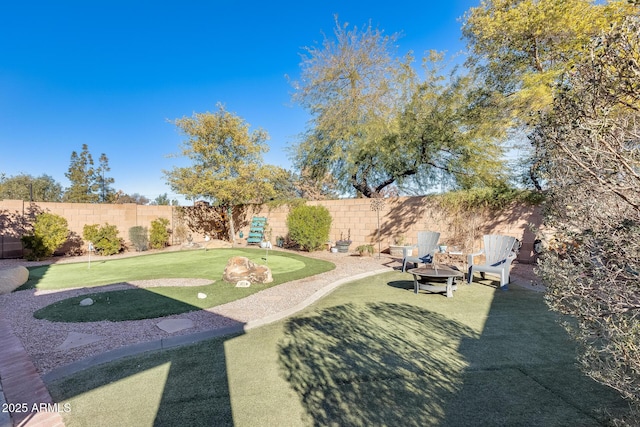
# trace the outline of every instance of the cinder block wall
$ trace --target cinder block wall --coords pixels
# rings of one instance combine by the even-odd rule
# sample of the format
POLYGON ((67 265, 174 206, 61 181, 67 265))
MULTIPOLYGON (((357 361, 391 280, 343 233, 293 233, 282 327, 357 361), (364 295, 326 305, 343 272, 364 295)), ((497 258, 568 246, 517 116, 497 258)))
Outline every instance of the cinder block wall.
MULTIPOLYGON (((131 204, 104 204, 70 203, 36 202, 33 206, 38 210, 59 215, 67 219, 69 229, 81 237, 85 225, 90 224, 104 225, 106 223, 116 226, 120 235, 125 241, 129 241, 129 229, 134 226, 141 226, 150 227, 151 222, 160 216, 170 220, 170 227, 173 227, 173 206, 151 206, 131 204)), ((4 223, 0 232, 0 257, 10 258, 22 256, 22 249, 19 237, 15 231, 10 229, 4 223)), ((29 202, 18 200, 0 200, 0 213, 4 212, 5 215, 22 215, 29 216, 33 205, 29 202)))
MULTIPOLYGON (((362 244, 371 243, 377 247, 377 234, 379 229, 381 246, 384 251, 393 243, 396 236, 403 234, 409 244, 416 244, 417 231, 426 230, 440 231, 441 235, 440 243, 458 247, 466 252, 481 248, 482 234, 504 234, 516 237, 523 243, 519 258, 523 262, 533 261, 533 243, 536 237, 530 229, 529 224, 539 227, 542 223, 539 208, 516 204, 500 212, 494 212, 484 215, 469 215, 463 218, 451 215, 434 204, 429 197, 420 197, 404 197, 385 199, 384 206, 378 213, 372 209, 371 199, 344 199, 308 202, 308 204, 326 206, 333 219, 329 240, 335 241, 350 234, 353 249, 362 244)), ((150 227, 151 221, 159 217, 169 219, 172 230, 177 221, 174 208, 170 206, 151 206, 131 204, 87 204, 38 202, 37 206, 42 210, 61 215, 67 219, 70 230, 81 236, 85 224, 109 224, 117 226, 121 237, 128 241, 128 229, 137 225, 150 227)), ((289 206, 274 208, 264 206, 248 206, 242 214, 236 213, 237 220, 236 238, 241 230, 246 238, 252 216, 266 216, 272 231, 271 242, 275 245, 277 236, 287 236, 286 218, 289 212, 289 206)), ((15 232, 5 228, 0 231, 0 257, 12 257, 21 256, 21 244, 15 232), (15 248, 20 250, 19 255, 6 248, 15 248)), ((0 212, 22 214, 28 214, 30 203, 17 200, 0 200, 0 212)), ((197 241, 204 237, 194 235, 197 241)))
MULTIPOLYGON (((404 197, 385 199, 384 208, 377 212, 372 209, 371 199, 345 199, 307 202, 308 204, 325 206, 329 211, 333 220, 329 239, 336 242, 342 235, 345 239, 349 232, 352 241, 351 250, 362 244, 372 243, 377 249, 378 212, 381 247, 383 251, 394 243, 395 236, 403 234, 409 244, 415 244, 417 240, 417 232, 423 230, 437 231, 441 233, 440 243, 450 246, 457 246, 466 253, 482 248, 482 235, 487 234, 503 234, 516 237, 523 243, 519 257, 520 262, 533 262, 533 244, 536 237, 529 226, 540 227, 542 222, 541 212, 537 207, 515 204, 500 212, 496 212, 457 219, 437 206, 426 197, 404 197)), ((275 244, 277 236, 287 236, 286 219, 290 207, 284 206, 270 209, 264 206, 249 215, 266 216, 272 231, 271 242, 275 244)), ((249 227, 245 226, 238 229, 246 235, 249 227)), ((247 222, 252 218, 248 217, 247 222)))

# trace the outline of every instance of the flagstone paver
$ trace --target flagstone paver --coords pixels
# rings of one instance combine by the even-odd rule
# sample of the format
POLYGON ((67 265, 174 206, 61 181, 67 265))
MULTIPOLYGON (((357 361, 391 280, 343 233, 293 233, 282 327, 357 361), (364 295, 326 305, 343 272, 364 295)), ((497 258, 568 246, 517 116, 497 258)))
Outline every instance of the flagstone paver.
POLYGON ((100 340, 104 338, 96 335, 74 332, 70 332, 64 342, 57 347, 58 350, 66 350, 100 341, 100 340))
POLYGON ((189 319, 165 319, 157 324, 158 327, 168 333, 172 333, 193 327, 194 325, 193 321, 189 319))

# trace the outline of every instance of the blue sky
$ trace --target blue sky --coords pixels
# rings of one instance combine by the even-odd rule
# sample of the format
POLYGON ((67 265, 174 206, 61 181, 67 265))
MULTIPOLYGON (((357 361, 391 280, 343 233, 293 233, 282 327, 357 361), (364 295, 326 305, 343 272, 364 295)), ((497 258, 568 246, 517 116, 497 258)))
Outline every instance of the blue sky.
POLYGON ((298 77, 301 48, 322 40, 322 32, 332 34, 336 13, 340 21, 359 26, 369 22, 390 34, 400 31, 403 35, 398 44, 400 54, 412 49, 418 57, 428 49, 446 50, 450 55, 465 48, 460 33, 460 19, 466 10, 479 4, 479 0, 427 1, 379 1, 357 2, 329 0, 313 2, 211 1, 51 1, 38 0, 22 2, 5 2, 0 17, 0 172, 10 176, 22 173, 51 175, 65 187, 69 184, 64 174, 69 166, 71 151, 79 151, 85 142, 96 162, 102 152, 108 156, 115 189, 144 195, 150 199, 172 191, 165 183, 162 171, 188 164, 183 160, 167 156, 177 152, 183 138, 169 121, 199 112, 215 111, 218 102, 247 121, 254 128, 261 127, 270 134, 270 152, 264 157, 267 163, 290 167, 287 149, 304 129, 308 116, 301 108, 290 103, 292 89, 285 76, 298 77))

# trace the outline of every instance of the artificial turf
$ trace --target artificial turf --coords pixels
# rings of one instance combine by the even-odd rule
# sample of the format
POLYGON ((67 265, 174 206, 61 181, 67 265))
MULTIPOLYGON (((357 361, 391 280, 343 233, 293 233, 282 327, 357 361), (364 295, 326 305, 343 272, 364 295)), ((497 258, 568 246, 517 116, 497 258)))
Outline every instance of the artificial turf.
POLYGON ((241 426, 272 425, 285 426, 348 425, 458 426, 462 425, 511 426, 596 426, 609 424, 614 417, 623 415, 628 406, 615 391, 600 385, 580 373, 575 364, 575 348, 557 322, 558 316, 547 309, 541 294, 512 286, 507 292, 479 283, 459 286, 453 299, 426 293, 414 295, 409 275, 393 272, 346 284, 296 316, 235 336, 226 337, 174 349, 148 353, 98 366, 48 384, 55 401, 71 404, 72 411, 63 415, 67 426, 104 425, 142 426, 149 425, 230 425, 241 426))
POLYGON ((212 307, 242 298, 264 289, 286 282, 321 273, 336 268, 332 263, 285 252, 271 252, 267 255, 264 250, 250 249, 217 249, 206 251, 185 251, 142 256, 94 263, 89 267, 88 263, 62 264, 31 268, 29 281, 20 289, 36 288, 42 290, 88 287, 139 280, 167 278, 202 278, 212 280, 210 284, 203 286, 173 286, 146 288, 135 288, 113 291, 91 293, 65 299, 34 312, 36 318, 62 322, 75 322, 139 320, 183 313, 212 307), (223 271, 229 258, 235 256, 244 256, 257 263, 269 265, 274 281, 267 284, 256 284, 247 288, 239 288, 222 280, 223 271), (88 307, 80 306, 79 301, 90 297, 95 303, 88 307))

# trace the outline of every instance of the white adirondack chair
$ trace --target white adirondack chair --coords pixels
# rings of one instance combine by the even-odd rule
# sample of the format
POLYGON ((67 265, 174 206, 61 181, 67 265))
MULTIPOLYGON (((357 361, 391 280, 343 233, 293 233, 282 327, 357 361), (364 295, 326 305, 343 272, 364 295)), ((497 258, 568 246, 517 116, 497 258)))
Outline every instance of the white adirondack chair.
POLYGON ((404 249, 404 253, 402 271, 405 272, 407 263, 413 263, 416 268, 419 263, 429 264, 433 262, 434 255, 438 245, 438 241, 441 233, 432 231, 418 231, 418 244, 404 249), (418 250, 417 256, 413 255, 409 255, 409 252, 413 252, 416 247, 418 250))
POLYGON ((518 241, 515 237, 502 235, 484 235, 484 248, 476 253, 468 254, 468 261, 469 270, 468 279, 468 283, 472 283, 474 272, 480 272, 484 279, 486 273, 495 274, 500 276, 500 288, 506 291, 509 280, 511 264, 517 255, 518 245, 518 241), (485 254, 485 260, 484 264, 474 264, 474 256, 485 254))

